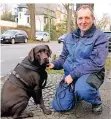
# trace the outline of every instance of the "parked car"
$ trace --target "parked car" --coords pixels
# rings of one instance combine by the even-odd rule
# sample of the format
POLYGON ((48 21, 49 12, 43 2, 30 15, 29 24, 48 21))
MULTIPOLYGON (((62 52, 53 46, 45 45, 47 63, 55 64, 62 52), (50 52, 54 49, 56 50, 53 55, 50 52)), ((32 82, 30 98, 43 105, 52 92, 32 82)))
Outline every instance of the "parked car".
POLYGON ((108 38, 109 40, 109 52, 111 52, 111 32, 104 32, 108 38))
POLYGON ((36 40, 40 41, 43 42, 41 41, 48 42, 50 41, 50 34, 47 32, 37 31, 36 34, 36 40))
POLYGON ((26 32, 22 30, 18 30, 12 29, 13 30, 8 30, 1 35, 1 43, 10 43, 14 44, 18 42, 22 42, 27 43, 28 40, 28 36, 26 32))
POLYGON ((1 41, 1 33, 0 35, 0 43, 1 41))
POLYGON ((58 43, 64 42, 64 40, 67 35, 68 34, 64 34, 58 38, 58 43))

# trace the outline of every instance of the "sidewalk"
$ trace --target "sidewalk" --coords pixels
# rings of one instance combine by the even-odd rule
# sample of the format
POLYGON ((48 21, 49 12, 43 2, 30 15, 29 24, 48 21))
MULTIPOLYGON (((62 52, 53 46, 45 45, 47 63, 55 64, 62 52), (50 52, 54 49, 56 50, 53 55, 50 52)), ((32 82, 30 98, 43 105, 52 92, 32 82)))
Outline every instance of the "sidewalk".
MULTIPOLYGON (((46 87, 48 86, 48 88, 46 88, 43 90, 43 95, 46 107, 51 109, 52 110, 52 114, 50 115, 45 115, 39 107, 35 105, 33 99, 30 99, 27 109, 28 110, 32 111, 34 113, 34 117, 32 118, 25 118, 28 119, 78 119, 76 118, 83 119, 111 119, 111 70, 108 76, 107 74, 106 77, 104 84, 103 84, 100 89, 101 95, 101 97, 103 101, 103 113, 100 115, 96 115, 92 114, 91 109, 91 104, 87 103, 83 101, 80 104, 76 111, 76 112, 73 110, 69 112, 60 113, 56 112, 55 113, 51 106, 51 103, 54 96, 56 87, 58 83, 62 76, 63 75, 57 74, 58 75, 52 74, 51 73, 48 77, 48 82, 46 87)), ((3 118, 0 119, 13 119, 9 117, 8 118, 3 117, 3 118)), ((1 82, 3 84, 4 79, 2 79, 1 82)))

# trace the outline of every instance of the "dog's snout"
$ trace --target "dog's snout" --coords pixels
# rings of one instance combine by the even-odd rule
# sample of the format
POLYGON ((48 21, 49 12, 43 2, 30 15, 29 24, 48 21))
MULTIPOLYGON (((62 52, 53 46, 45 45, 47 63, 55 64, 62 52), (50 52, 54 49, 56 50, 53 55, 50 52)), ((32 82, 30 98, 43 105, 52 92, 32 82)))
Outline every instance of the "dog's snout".
POLYGON ((49 59, 48 58, 44 58, 44 60, 47 64, 49 61, 49 59))
POLYGON ((45 57, 44 60, 45 60, 49 59, 45 57))

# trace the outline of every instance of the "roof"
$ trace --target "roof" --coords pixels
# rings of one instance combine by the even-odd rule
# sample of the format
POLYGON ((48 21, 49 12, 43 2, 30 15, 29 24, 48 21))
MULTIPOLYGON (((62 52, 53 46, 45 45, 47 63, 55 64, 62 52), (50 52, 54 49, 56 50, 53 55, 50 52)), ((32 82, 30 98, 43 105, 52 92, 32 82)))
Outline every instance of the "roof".
MULTIPOLYGON (((43 4, 37 3, 39 4, 35 4, 35 15, 46 15, 50 14, 50 16, 56 18, 56 13, 55 12, 57 9, 58 4, 43 4), (50 9, 50 13, 49 11, 50 9)), ((25 4, 19 4, 18 8, 27 8, 27 5, 25 4)), ((25 15, 29 15, 30 14, 29 11, 28 9, 25 15)))
POLYGON ((27 4, 23 3, 25 4, 20 4, 19 3, 18 8, 28 8, 27 4))

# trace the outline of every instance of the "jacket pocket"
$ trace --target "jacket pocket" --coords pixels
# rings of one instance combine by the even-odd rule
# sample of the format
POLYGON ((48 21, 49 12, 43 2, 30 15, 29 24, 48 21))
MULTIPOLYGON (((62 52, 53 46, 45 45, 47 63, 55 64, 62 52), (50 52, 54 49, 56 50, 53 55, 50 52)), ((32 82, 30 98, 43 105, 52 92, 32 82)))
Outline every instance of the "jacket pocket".
POLYGON ((85 58, 89 57, 92 52, 93 48, 93 41, 87 41, 82 44, 80 50, 81 48, 81 55, 85 58))
POLYGON ((93 41, 88 41, 83 43, 85 45, 92 45, 93 43, 93 41))
POLYGON ((104 81, 104 67, 102 70, 97 73, 90 74, 87 79, 86 82, 91 86, 94 88, 98 89, 103 83, 104 81))
POLYGON ((69 52, 69 54, 73 55, 71 54, 74 53, 76 46, 76 44, 72 42, 67 42, 66 46, 69 52))

